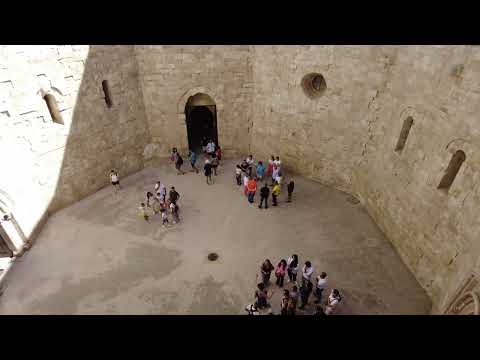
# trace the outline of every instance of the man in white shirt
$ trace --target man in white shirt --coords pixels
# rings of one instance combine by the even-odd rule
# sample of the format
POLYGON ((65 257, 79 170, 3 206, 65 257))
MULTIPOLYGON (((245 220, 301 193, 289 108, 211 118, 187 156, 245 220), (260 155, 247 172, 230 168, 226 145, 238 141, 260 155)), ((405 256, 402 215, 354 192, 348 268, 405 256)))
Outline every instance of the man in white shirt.
POLYGON ((326 290, 327 284, 327 274, 324 272, 322 272, 316 279, 317 281, 315 294, 317 298, 318 299, 314 302, 317 304, 321 302, 322 293, 325 288, 326 290))
POLYGON ((211 155, 215 152, 215 142, 214 144, 213 140, 209 140, 211 141, 207 144, 207 152, 210 156, 211 155))
POLYGON ((306 283, 309 287, 313 286, 311 281, 311 277, 314 271, 314 267, 312 265, 310 261, 306 261, 304 266, 302 270, 302 285, 304 285, 306 283))
POLYGON ((120 189, 119 178, 118 172, 116 170, 112 169, 110 173, 110 178, 112 185, 114 188, 115 193, 120 189))

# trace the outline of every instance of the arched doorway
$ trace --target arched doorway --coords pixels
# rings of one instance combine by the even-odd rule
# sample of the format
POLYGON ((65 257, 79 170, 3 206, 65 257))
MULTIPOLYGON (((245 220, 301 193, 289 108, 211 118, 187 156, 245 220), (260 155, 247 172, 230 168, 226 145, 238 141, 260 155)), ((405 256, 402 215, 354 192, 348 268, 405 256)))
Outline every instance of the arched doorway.
POLYGON ((187 130, 188 142, 189 148, 198 152, 201 148, 203 138, 212 139, 218 146, 217 114, 216 105, 214 101, 209 95, 202 93, 197 93, 189 98, 185 107, 185 114, 187 130))

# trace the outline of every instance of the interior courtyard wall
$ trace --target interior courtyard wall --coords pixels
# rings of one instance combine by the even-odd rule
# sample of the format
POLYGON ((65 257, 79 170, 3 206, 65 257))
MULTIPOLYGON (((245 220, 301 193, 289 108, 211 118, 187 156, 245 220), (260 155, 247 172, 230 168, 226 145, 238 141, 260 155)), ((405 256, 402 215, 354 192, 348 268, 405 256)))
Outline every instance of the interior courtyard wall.
POLYGON ((108 171, 115 166, 123 176, 133 173, 143 168, 143 151, 149 136, 138 79, 137 68, 132 46, 37 46, 2 46, 0 56, 0 146, 3 156, 0 189, 8 194, 15 202, 13 212, 27 238, 31 235, 37 224, 46 215, 81 199, 109 183, 108 171), (47 93, 55 97, 64 124, 54 122, 43 97, 47 93), (108 80, 113 106, 109 108, 106 104, 102 84, 102 80, 108 80))
POLYGON ((265 159, 273 155, 279 155, 286 166, 298 173, 345 191, 352 191, 352 176, 356 162, 361 157, 367 134, 365 130, 368 126, 367 120, 368 109, 365 105, 371 97, 375 82, 381 77, 383 70, 377 63, 366 58, 380 52, 379 49, 355 46, 255 46, 253 67, 254 79, 254 107, 252 112, 254 120, 252 135, 252 152, 265 159), (324 76, 328 88, 321 97, 313 99, 307 97, 301 85, 302 78, 309 73, 318 73, 324 76))
POLYGON ((480 192, 478 185, 480 160, 478 115, 480 103, 480 50, 471 46, 89 46, 2 46, 0 56, 0 149, 4 155, 0 188, 15 200, 16 215, 27 235, 47 210, 53 211, 75 202, 108 184, 108 171, 115 166, 123 176, 140 170, 149 158, 168 156, 169 149, 176 145, 186 151, 187 143, 184 106, 189 96, 201 91, 212 97, 217 104, 219 141, 226 152, 242 154, 252 152, 256 157, 265 159, 272 154, 279 155, 287 168, 310 178, 356 195, 393 244, 433 301, 433 312, 440 312, 447 307, 465 279, 479 271, 480 246, 478 241, 480 192), (463 150, 467 157, 448 193, 436 188, 456 150, 463 150), (322 96, 310 100, 301 87, 302 77, 313 72, 323 74, 328 88, 322 96), (56 96, 65 125, 54 123, 41 96, 43 90, 56 96), (410 116, 414 122, 402 151, 394 151, 405 118, 410 116), (101 84, 104 79, 109 80, 114 104, 111 109, 106 106, 101 84))
POLYGON ((217 109, 217 125, 220 145, 226 153, 240 153, 245 154, 249 151, 253 86, 251 50, 249 46, 184 46, 150 45, 148 46, 135 46, 145 107, 151 133, 151 142, 145 152, 146 159, 168 156, 171 148, 175 146, 185 152, 188 148, 187 133, 184 110, 189 97, 199 93, 206 93, 215 101, 217 109))
POLYGON ((388 66, 390 70, 386 73, 369 102, 368 134, 365 152, 360 161, 354 168, 354 192, 359 195, 370 214, 392 242, 403 259, 433 300, 433 313, 443 312, 469 277, 479 271, 480 245, 478 240, 480 200, 480 150, 478 114, 480 110, 480 52, 477 47, 467 46, 395 46, 388 66), (437 188, 453 155, 458 150, 464 151, 467 157, 448 192, 437 188), (403 150, 394 151, 406 117, 412 117, 413 123, 403 150))

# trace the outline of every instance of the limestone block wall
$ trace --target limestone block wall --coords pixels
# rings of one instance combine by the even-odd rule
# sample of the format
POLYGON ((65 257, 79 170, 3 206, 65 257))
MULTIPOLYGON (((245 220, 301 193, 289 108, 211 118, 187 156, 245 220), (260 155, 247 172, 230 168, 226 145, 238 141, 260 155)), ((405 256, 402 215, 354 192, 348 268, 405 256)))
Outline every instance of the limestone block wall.
POLYGON ((215 101, 217 109, 217 125, 220 145, 227 152, 248 153, 250 138, 253 80, 251 68, 251 52, 249 46, 159 46, 135 46, 145 107, 151 134, 151 143, 145 153, 147 158, 168 156, 169 151, 173 145, 186 151, 188 144, 184 110, 189 97, 198 93, 206 93, 215 101))
POLYGON ((371 83, 378 81, 385 69, 368 58, 381 57, 381 49, 374 47, 346 46, 254 46, 253 70, 255 82, 254 95, 252 146, 254 153, 264 158, 272 155, 279 155, 287 166, 299 173, 340 189, 348 191, 352 190, 352 176, 354 165, 362 155, 367 134, 368 109, 366 105, 371 97, 372 89, 371 83), (306 96, 301 85, 302 79, 308 73, 321 73, 326 81, 327 89, 321 97, 312 99, 306 96))
POLYGON ((479 213, 480 209, 480 127, 478 121, 478 114, 480 110, 480 49, 470 46, 402 46, 396 48, 391 59, 389 72, 385 74, 375 94, 369 103, 368 138, 364 155, 354 171, 354 190, 362 199, 369 212, 395 246, 403 259, 432 298, 434 313, 443 311, 467 278, 479 269, 480 244, 478 238, 480 227, 479 213), (466 158, 448 193, 437 188, 452 156, 458 150, 464 150, 466 158), (414 120, 403 151, 394 151, 404 120, 410 115, 414 120))
POLYGON ((108 183, 108 170, 113 167, 118 168, 122 176, 143 169, 143 150, 149 136, 138 79, 138 73, 132 46, 1 46, 0 52, 0 149, 3 157, 0 181, 0 188, 14 200, 14 215, 28 238, 38 221, 46 214, 68 205, 94 192, 108 183), (64 124, 54 122, 44 99, 45 93, 55 97, 64 124), (113 103, 110 109, 105 103, 102 80, 108 80, 113 103))

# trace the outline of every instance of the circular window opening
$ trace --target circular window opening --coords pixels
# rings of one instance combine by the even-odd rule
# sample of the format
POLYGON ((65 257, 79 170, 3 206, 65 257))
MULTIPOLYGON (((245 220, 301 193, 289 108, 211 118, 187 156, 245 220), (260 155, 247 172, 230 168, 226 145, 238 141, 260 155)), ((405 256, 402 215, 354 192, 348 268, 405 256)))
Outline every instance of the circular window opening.
POLYGON ((304 76, 302 80, 302 87, 305 93, 308 97, 312 99, 317 98, 323 95, 327 87, 325 79, 322 74, 316 73, 311 73, 304 76))
POLYGON ((207 257, 209 261, 216 261, 218 259, 219 255, 216 253, 209 253, 207 257))

